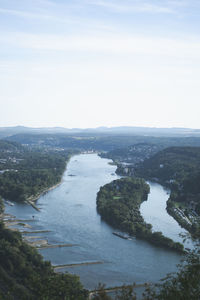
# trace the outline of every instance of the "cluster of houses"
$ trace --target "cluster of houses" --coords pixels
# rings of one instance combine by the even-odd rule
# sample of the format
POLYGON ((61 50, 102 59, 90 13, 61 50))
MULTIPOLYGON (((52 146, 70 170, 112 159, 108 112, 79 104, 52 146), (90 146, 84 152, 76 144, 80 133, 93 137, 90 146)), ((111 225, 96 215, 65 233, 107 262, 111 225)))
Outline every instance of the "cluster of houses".
POLYGON ((182 210, 179 208, 174 208, 174 212, 185 221, 190 225, 192 225, 192 223, 188 217, 184 214, 183 210, 182 210))
POLYGON ((0 160, 0 164, 7 164, 5 163, 9 162, 17 164, 19 163, 24 159, 19 159, 14 157, 7 157, 9 158, 1 159, 0 160))
POLYGON ((18 170, 14 169, 9 169, 9 165, 5 165, 8 163, 18 164, 24 159, 20 159, 13 157, 9 157, 7 158, 1 158, 0 161, 0 174, 5 174, 3 173, 11 171, 14 172, 18 172, 18 170))

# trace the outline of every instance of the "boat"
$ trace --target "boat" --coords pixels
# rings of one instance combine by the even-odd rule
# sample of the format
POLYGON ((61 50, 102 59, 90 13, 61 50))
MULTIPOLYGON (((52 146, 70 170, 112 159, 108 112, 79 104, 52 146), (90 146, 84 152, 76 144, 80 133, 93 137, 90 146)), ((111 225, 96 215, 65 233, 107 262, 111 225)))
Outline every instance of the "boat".
POLYGON ((14 206, 14 203, 13 203, 8 200, 6 200, 6 203, 10 206, 14 206))
POLYGON ((124 239, 129 239, 130 238, 129 235, 118 232, 112 232, 112 234, 124 239))

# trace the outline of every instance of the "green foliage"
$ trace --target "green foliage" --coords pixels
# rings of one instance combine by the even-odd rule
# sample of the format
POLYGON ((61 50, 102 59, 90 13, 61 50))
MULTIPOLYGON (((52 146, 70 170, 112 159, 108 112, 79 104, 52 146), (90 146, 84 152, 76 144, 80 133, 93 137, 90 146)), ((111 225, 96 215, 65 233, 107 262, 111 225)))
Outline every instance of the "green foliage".
POLYGON ((97 209, 103 218, 114 226, 119 228, 130 233, 130 234, 134 234, 137 227, 137 224, 143 221, 138 209, 141 202, 147 199, 147 195, 149 192, 149 186, 142 179, 130 178, 121 178, 123 179, 113 181, 113 182, 102 187, 100 189, 97 196, 97 209), (133 225, 135 222, 135 226, 133 225))
POLYGON ((13 141, 0 140, 0 152, 15 151, 22 150, 23 148, 23 147, 20 143, 13 141))
POLYGON ((136 295, 134 291, 134 285, 130 286, 123 286, 121 290, 119 291, 121 292, 117 292, 115 298, 115 300, 136 300, 136 295))
POLYGON ((106 152, 101 153, 100 156, 103 157, 111 159, 117 164, 117 168, 116 173, 118 174, 125 175, 130 174, 128 175, 133 175, 134 173, 134 166, 146 159, 147 159, 165 147, 164 145, 147 143, 138 143, 125 148, 119 148, 106 152), (129 163, 125 166, 124 163, 129 163))
POLYGON ((127 286, 123 285, 120 289, 118 288, 114 288, 106 289, 105 285, 99 284, 97 288, 93 293, 92 298, 94 300, 113 300, 111 299, 120 300, 136 300, 136 295, 134 291, 134 289, 135 285, 127 286), (115 292, 115 298, 112 297, 108 295, 109 291, 110 290, 111 290, 113 294, 113 290, 117 290, 115 292))
POLYGON ((0 299, 9 300, 25 300, 29 299, 38 300, 81 300, 88 299, 88 292, 84 290, 77 276, 66 274, 55 273, 49 262, 45 262, 35 249, 23 242, 21 235, 17 232, 13 232, 4 228, 4 224, 0 223, 0 299))
POLYGON ((4 204, 2 198, 0 196, 0 214, 2 214, 4 210, 4 204))
POLYGON ((105 285, 99 284, 97 288, 93 294, 92 299, 95 300, 111 300, 113 299, 109 296, 108 295, 105 289, 105 285))
POLYGON ((200 172, 200 147, 174 147, 172 148, 168 148, 161 151, 148 160, 144 161, 144 163, 140 165, 137 171, 139 174, 146 178, 151 178, 155 177, 162 181, 174 180, 179 183, 183 183, 183 181, 193 174, 196 174, 200 172))
MULTIPOLYGON (((20 153, 20 157, 24 157, 19 159, 17 164, 12 162, 8 157, 7 167, 9 167, 9 171, 7 171, 0 175, 0 194, 3 198, 15 201, 24 201, 31 196, 35 196, 42 192, 45 189, 56 184, 60 181, 66 165, 66 161, 69 157, 68 153, 51 153, 32 151, 28 151, 26 152, 20 153)), ((11 153, 15 157, 17 156, 17 152, 11 153)))
POLYGON ((144 220, 140 213, 140 207, 141 203, 147 199, 147 196, 150 190, 148 185, 143 179, 137 178, 132 178, 123 178, 114 181, 100 188, 100 190, 97 195, 97 209, 101 216, 106 221, 114 227, 126 232, 139 238, 142 238, 156 245, 165 247, 179 251, 183 251, 183 245, 179 243, 176 243, 172 240, 164 236, 163 236, 161 232, 152 232, 151 225, 144 222, 144 220))

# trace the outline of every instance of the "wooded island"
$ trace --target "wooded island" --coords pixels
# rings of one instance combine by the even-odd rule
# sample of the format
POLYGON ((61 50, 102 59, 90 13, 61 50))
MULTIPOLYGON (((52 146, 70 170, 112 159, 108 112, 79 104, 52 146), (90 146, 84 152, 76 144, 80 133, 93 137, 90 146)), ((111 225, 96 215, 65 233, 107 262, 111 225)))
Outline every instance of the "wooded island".
POLYGON ((114 227, 128 233, 133 236, 144 239, 155 245, 160 246, 166 247, 178 251, 183 251, 183 245, 175 242, 171 239, 166 237, 160 232, 152 232, 152 228, 151 224, 147 224, 144 220, 140 213, 140 206, 143 201, 147 200, 147 197, 150 190, 148 185, 143 179, 127 177, 116 180, 100 188, 100 190, 97 195, 97 209, 100 214, 104 220, 114 227))

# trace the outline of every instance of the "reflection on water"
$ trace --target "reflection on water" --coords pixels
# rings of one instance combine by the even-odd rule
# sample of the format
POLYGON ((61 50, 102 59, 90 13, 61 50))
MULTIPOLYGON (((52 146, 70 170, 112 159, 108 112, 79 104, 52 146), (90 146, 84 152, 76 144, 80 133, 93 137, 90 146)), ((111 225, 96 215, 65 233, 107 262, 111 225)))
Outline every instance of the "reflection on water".
MULTIPOLYGON (((32 207, 22 204, 17 204, 13 207, 7 206, 6 212, 15 215, 19 219, 28 219, 32 221, 28 223, 32 226, 32 230, 50 230, 50 232, 36 234, 48 239, 49 243, 56 244, 76 244, 76 246, 63 248, 56 248, 41 250, 40 251, 43 256, 54 264, 74 264, 78 263, 99 261, 104 263, 93 265, 72 267, 65 269, 70 272, 79 275, 86 288, 95 288, 99 282, 104 283, 108 286, 112 286, 133 283, 155 282, 168 273, 174 271, 180 258, 178 254, 165 250, 161 248, 157 248, 139 239, 125 240, 118 237, 111 233, 115 230, 102 221, 96 210, 96 194, 101 186, 119 177, 114 174, 116 167, 108 164, 109 160, 100 158, 95 154, 85 154, 72 157, 69 163, 61 185, 40 198, 36 204, 41 208, 40 212, 35 211, 32 207), (72 174, 76 176, 68 176, 72 174), (32 217, 34 214, 34 222, 32 217)), ((150 196, 162 200, 166 193, 159 185, 154 185, 150 196)))

